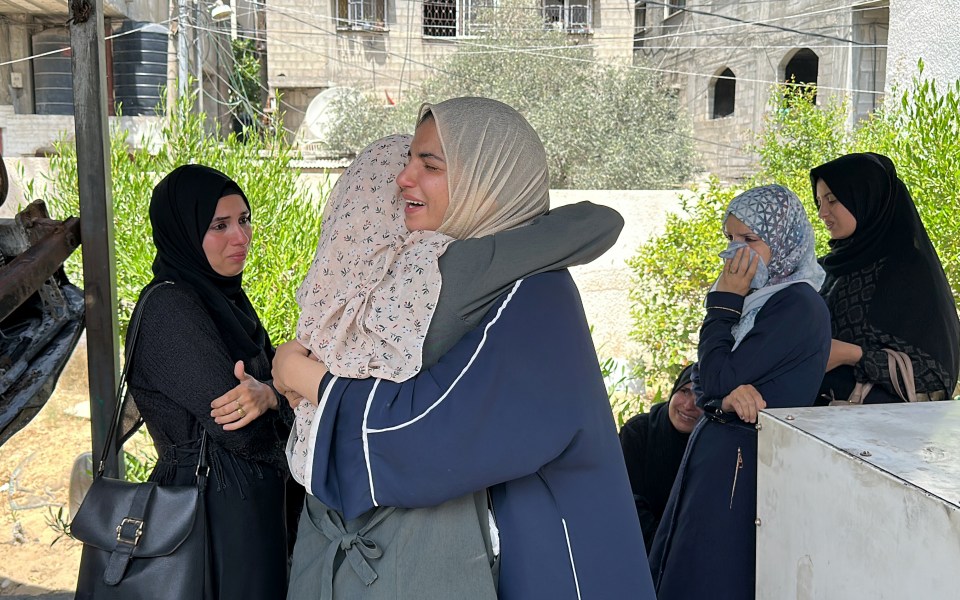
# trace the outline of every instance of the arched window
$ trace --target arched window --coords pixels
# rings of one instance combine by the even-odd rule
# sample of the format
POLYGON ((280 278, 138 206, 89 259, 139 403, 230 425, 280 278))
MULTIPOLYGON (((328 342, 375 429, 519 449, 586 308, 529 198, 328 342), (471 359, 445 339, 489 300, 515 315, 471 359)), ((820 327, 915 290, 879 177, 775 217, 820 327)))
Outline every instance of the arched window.
POLYGON ((735 75, 731 69, 727 68, 714 78, 713 87, 712 118, 717 119, 732 115, 735 110, 736 80, 735 75))
MULTIPOLYGON (((786 82, 816 86, 818 82, 819 57, 811 49, 803 48, 794 53, 785 66, 784 71, 784 81, 786 82)), ((816 100, 815 94, 812 99, 816 100)))

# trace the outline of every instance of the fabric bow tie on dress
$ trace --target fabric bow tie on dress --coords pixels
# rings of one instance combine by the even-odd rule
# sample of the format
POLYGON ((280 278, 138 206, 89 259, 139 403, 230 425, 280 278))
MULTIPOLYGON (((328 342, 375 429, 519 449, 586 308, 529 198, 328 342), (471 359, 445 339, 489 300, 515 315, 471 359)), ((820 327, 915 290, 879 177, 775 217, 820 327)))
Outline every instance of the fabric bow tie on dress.
POLYGON ((758 256, 755 251, 749 248, 746 242, 734 241, 730 241, 726 249, 719 253, 719 257, 726 259, 733 259, 740 248, 748 248, 751 256, 756 256, 758 261, 756 272, 750 284, 750 289, 759 289, 766 285, 769 280, 769 272, 767 266, 761 257, 758 256))
MULTIPOLYGON (((323 560, 315 563, 321 567, 321 600, 333 600, 333 570, 338 551, 343 550, 347 560, 355 573, 366 586, 371 586, 379 577, 367 559, 379 559, 384 552, 373 539, 366 537, 368 533, 395 511, 395 507, 389 507, 375 513, 365 526, 355 533, 348 532, 340 516, 330 511, 324 511, 319 526, 320 531, 327 539, 336 543, 330 544, 325 553, 323 560)), ((307 519, 309 523, 318 526, 312 519, 307 519)))

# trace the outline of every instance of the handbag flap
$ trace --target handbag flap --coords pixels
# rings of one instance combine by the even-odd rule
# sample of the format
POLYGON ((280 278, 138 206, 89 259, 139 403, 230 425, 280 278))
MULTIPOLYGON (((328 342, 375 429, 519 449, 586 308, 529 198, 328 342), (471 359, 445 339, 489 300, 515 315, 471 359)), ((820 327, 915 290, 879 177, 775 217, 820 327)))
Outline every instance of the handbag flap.
MULTIPOLYGON (((94 480, 71 525, 71 534, 82 542, 110 552, 118 545, 118 528, 128 516, 134 496, 140 486, 153 486, 137 541, 132 557, 155 557, 172 554, 187 538, 193 529, 196 513, 203 509, 200 492, 195 485, 183 486, 159 486, 154 483, 136 483, 103 477, 94 480)), ((124 529, 124 536, 129 539, 138 525, 127 523, 124 529)))

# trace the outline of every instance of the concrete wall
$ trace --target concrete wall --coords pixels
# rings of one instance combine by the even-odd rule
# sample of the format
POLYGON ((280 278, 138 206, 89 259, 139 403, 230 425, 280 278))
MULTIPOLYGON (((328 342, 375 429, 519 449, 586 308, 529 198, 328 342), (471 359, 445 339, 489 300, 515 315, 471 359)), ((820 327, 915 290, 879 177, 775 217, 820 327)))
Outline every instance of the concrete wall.
POLYGON ((593 263, 572 268, 571 271, 581 292, 588 321, 594 328, 594 340, 602 356, 615 358, 624 363, 639 356, 639 346, 628 338, 631 327, 629 292, 632 287, 632 275, 626 261, 633 256, 641 244, 663 231, 668 212, 680 212, 680 198, 688 192, 671 190, 652 191, 552 190, 551 195, 553 207, 586 200, 614 208, 624 217, 625 226, 615 246, 593 263))
MULTIPOLYGON (((0 136, 2 136, 2 148, 4 157, 32 156, 53 151, 53 143, 60 138, 73 139, 75 134, 74 116, 58 115, 12 114, 8 107, 0 107, 0 136)), ((127 141, 138 147, 149 146, 155 143, 155 130, 161 120, 157 117, 109 117, 111 127, 120 127, 131 133, 127 141)))
POLYGON ((924 77, 937 80, 945 84, 950 84, 960 78, 960 4, 955 0, 926 0, 920 3, 913 0, 890 0, 890 24, 886 89, 889 93, 893 87, 903 88, 909 85, 917 71, 917 61, 922 58, 925 64, 924 77))
MULTIPOLYGON (((32 61, 26 60, 0 66, 0 106, 12 106, 14 111, 21 114, 34 112, 32 61), (14 76, 20 79, 20 87, 14 87, 14 76)), ((0 63, 8 62, 31 55, 31 34, 37 29, 33 18, 26 15, 4 15, 4 19, 0 20, 0 63)))

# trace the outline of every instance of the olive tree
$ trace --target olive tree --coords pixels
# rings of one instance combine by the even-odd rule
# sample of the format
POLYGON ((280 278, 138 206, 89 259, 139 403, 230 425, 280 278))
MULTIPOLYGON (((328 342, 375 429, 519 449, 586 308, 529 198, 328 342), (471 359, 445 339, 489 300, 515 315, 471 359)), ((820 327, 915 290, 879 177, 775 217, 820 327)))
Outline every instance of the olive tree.
POLYGON ((688 122, 672 92, 663 87, 655 74, 636 66, 609 64, 597 60, 591 49, 577 44, 578 38, 546 27, 539 10, 520 0, 503 2, 494 10, 479 13, 477 25, 478 36, 458 41, 458 46, 417 89, 410 92, 394 107, 384 106, 379 96, 356 94, 343 96, 335 105, 337 117, 327 142, 332 147, 355 153, 374 140, 390 133, 411 132, 420 104, 461 96, 482 96, 497 99, 519 110, 539 133, 547 150, 552 187, 591 189, 657 189, 675 187, 686 181, 696 165, 688 122))

